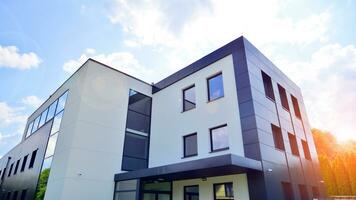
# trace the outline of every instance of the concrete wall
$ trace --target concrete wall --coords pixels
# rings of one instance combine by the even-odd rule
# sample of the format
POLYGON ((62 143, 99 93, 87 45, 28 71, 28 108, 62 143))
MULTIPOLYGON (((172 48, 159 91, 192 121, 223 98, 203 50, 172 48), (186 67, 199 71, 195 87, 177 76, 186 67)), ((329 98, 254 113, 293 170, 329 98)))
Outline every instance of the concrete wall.
POLYGON ((237 103, 237 98, 233 68, 232 56, 230 55, 202 69, 158 92, 153 95, 151 131, 149 167, 152 167, 181 162, 224 154, 232 153, 233 154, 244 156, 241 128, 237 103), (229 139, 229 145, 230 149, 225 151, 210 153, 210 136, 209 129, 223 124, 227 124, 229 139), (224 97, 208 103, 207 79, 213 75, 222 72, 224 89, 224 97), (196 156, 183 159, 183 136, 197 132, 198 144, 198 155, 196 156), (196 103, 196 108, 188 111, 183 112, 182 94, 182 90, 195 83, 196 103))
POLYGON ((54 156, 45 199, 51 200, 64 199, 112 199, 114 188, 113 175, 120 172, 125 131, 129 89, 133 89, 149 96, 151 93, 151 86, 130 77, 114 70, 103 66, 93 61, 89 60, 78 72, 61 87, 64 90, 70 89, 61 125, 56 148, 54 156))
POLYGON ((178 181, 173 181, 173 190, 172 192, 173 196, 173 200, 180 200, 184 199, 184 186, 199 185, 199 199, 206 200, 214 200, 214 193, 213 184, 218 183, 233 182, 234 199, 239 200, 249 200, 249 194, 246 174, 236 174, 234 175, 223 176, 215 177, 208 177, 205 182, 201 179, 194 179, 178 181))

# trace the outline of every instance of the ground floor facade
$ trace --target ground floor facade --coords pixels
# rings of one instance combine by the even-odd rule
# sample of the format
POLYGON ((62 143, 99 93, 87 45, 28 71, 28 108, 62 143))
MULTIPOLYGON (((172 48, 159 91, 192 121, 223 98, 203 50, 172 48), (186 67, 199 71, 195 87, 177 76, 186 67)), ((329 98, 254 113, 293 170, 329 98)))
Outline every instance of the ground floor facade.
POLYGON ((147 181, 131 180, 119 182, 116 185, 116 191, 114 197, 115 200, 122 200, 120 199, 131 200, 141 199, 144 200, 180 200, 184 199, 189 200, 197 200, 201 199, 208 200, 217 200, 222 199, 230 200, 234 199, 245 200, 249 200, 249 192, 246 174, 232 174, 232 175, 209 177, 172 181, 159 180, 153 181, 147 181))

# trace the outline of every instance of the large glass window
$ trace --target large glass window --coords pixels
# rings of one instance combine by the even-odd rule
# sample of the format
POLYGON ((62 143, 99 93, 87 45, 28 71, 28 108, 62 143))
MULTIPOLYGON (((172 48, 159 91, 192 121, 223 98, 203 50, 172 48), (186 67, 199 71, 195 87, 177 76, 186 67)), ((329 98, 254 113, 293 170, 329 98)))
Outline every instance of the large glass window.
POLYGON ((28 126, 27 130, 26 137, 29 137, 31 135, 34 122, 32 121, 28 126))
POLYGON ((266 72, 261 71, 264 87, 266 97, 267 97, 272 100, 275 101, 275 99, 273 87, 271 77, 265 73, 266 72))
POLYGON ((34 124, 32 129, 32 133, 34 133, 38 128, 39 123, 40 119, 41 116, 39 116, 34 120, 34 124))
POLYGON ((47 149, 45 154, 45 158, 47 158, 51 156, 53 156, 55 149, 56 144, 58 136, 58 134, 55 134, 51 136, 48 141, 47 149))
POLYGON ((214 184, 214 200, 233 200, 234 198, 233 187, 233 183, 229 182, 231 183, 224 183, 214 184))
POLYGON ((124 148, 122 164, 122 170, 128 171, 141 169, 143 168, 147 168, 148 162, 148 145, 150 129, 151 102, 151 98, 143 94, 133 90, 129 90, 129 101, 127 118, 126 125, 126 130, 124 144, 124 148))
POLYGON ((281 101, 282 107, 288 111, 289 111, 289 106, 287 97, 285 88, 284 88, 280 85, 278 83, 278 88, 281 101))
POLYGON ((50 105, 47 116, 46 121, 47 122, 49 121, 54 117, 57 105, 58 100, 55 101, 50 105))
POLYGON ((190 87, 183 90, 183 111, 187 111, 192 109, 196 107, 196 105, 195 86, 193 85, 194 86, 190 86, 190 87))
POLYGON ((222 150, 228 149, 229 147, 229 143, 227 129, 227 124, 210 129, 211 146, 211 150, 212 152, 222 150))
POLYGON ((199 186, 197 185, 193 185, 195 186, 185 186, 184 189, 184 200, 199 200, 199 186))
POLYGON ((207 79, 208 87, 208 100, 211 101, 215 100, 216 99, 220 98, 224 96, 223 79, 222 73, 220 73, 216 75, 207 79))
POLYGON ((299 152, 297 143, 296 136, 294 134, 288 133, 288 136, 291 149, 293 155, 298 156, 299 156, 299 152))
POLYGON ((294 196, 293 191, 292 184, 288 182, 283 182, 281 183, 282 187, 284 196, 284 200, 294 200, 294 196))
POLYGON ((60 127, 61 122, 63 114, 63 111, 61 112, 55 116, 53 122, 51 131, 51 135, 52 135, 58 132, 60 127))
POLYGON ((39 124, 39 127, 43 126, 45 123, 46 118, 48 110, 48 107, 46 110, 42 112, 39 124))
POLYGON ((62 95, 58 100, 58 103, 57 108, 55 113, 58 114, 60 112, 64 110, 67 97, 68 93, 69 92, 66 92, 63 94, 62 95))
POLYGON ((282 134, 281 128, 276 126, 272 124, 271 123, 273 137, 274 141, 275 147, 276 148, 280 150, 283 150, 284 152, 285 148, 282 134))
POLYGON ((183 136, 184 152, 184 157, 194 156, 198 154, 197 143, 197 133, 194 133, 189 135, 183 136))
POLYGON ((295 116, 300 119, 301 119, 301 114, 298 101, 297 98, 292 95, 291 96, 292 102, 294 110, 295 116))

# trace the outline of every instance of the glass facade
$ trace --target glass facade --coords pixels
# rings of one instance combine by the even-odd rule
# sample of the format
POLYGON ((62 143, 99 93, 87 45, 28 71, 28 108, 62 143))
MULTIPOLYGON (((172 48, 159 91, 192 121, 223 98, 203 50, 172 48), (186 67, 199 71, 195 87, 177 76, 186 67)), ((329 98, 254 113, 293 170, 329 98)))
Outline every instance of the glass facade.
POLYGON ((129 171, 145 168, 147 168, 148 162, 148 158, 149 138, 150 132, 151 110, 151 98, 136 91, 130 89, 129 94, 129 101, 127 117, 126 126, 126 131, 125 135, 123 155, 122 166, 122 170, 129 171))
POLYGON ((40 200, 44 199, 45 194, 47 185, 48 177, 49 179, 51 165, 53 158, 56 146, 58 136, 60 133, 60 126, 64 111, 65 104, 68 93, 68 91, 67 91, 63 94, 49 106, 50 107, 45 110, 49 113, 46 116, 46 120, 44 121, 48 122, 53 119, 51 130, 49 134, 50 135, 48 141, 44 160, 42 166, 41 172, 39 177, 39 181, 37 185, 37 188, 35 196, 35 200, 40 200))

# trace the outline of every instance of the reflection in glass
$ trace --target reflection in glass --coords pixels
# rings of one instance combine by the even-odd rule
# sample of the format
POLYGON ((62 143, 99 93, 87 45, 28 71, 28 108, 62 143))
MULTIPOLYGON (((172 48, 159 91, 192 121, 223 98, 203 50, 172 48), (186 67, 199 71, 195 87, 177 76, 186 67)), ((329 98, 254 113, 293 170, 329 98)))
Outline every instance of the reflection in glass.
POLYGON ((47 116, 46 121, 47 122, 53 118, 55 114, 57 104, 58 100, 57 100, 51 104, 49 108, 47 116))
POLYGON ((45 124, 46 116, 48 111, 48 107, 46 110, 42 112, 41 117, 39 124, 39 127, 43 126, 45 124))
POLYGON ((33 133, 37 130, 40 119, 40 116, 39 116, 34 120, 34 124, 32 129, 32 133, 33 133))
POLYGON ((57 142, 58 134, 53 134, 55 135, 50 136, 48 143, 46 152, 45 157, 46 158, 47 158, 53 155, 55 150, 56 142, 57 142))
POLYGON ((27 134, 26 132, 26 137, 29 137, 32 132, 32 130, 34 122, 33 121, 28 125, 27 134))
POLYGON ((233 184, 231 183, 223 183, 221 184, 215 184, 214 187, 214 191, 215 199, 218 200, 228 200, 226 199, 232 200, 234 199, 233 190, 233 184))
POLYGON ((61 122, 63 114, 63 111, 61 112, 54 117, 56 118, 54 118, 52 127, 51 131, 51 135, 52 135, 58 132, 60 127, 61 122))
POLYGON ((63 110, 64 110, 65 105, 67 96, 68 94, 68 92, 66 92, 59 98, 58 103, 58 105, 56 110, 56 114, 57 114, 63 110))
POLYGON ((222 75, 221 73, 217 75, 208 79, 208 83, 209 101, 211 101, 219 98, 224 96, 223 81, 222 75))
POLYGON ((212 143, 212 151, 223 149, 225 149, 229 147, 228 135, 227 131, 227 127, 226 125, 218 128, 215 128, 210 130, 212 143))
POLYGON ((184 136, 184 155, 185 157, 190 156, 197 155, 198 151, 197 153, 197 134, 190 134, 192 135, 184 136))
POLYGON ((191 87, 184 90, 183 93, 183 111, 186 111, 192 109, 196 107, 195 92, 195 86, 191 86, 191 87))

